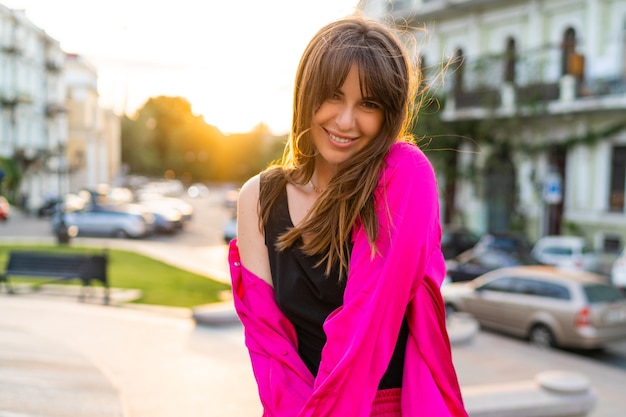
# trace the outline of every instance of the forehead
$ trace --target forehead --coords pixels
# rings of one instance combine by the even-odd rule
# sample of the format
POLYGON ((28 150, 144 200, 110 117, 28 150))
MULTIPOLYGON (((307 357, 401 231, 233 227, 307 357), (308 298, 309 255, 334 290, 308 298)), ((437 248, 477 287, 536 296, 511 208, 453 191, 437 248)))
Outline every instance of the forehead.
POLYGON ((370 78, 368 75, 368 71, 363 69, 357 62, 354 62, 342 71, 338 71, 334 81, 336 88, 341 90, 358 88, 359 92, 364 96, 369 95, 368 82, 370 78))

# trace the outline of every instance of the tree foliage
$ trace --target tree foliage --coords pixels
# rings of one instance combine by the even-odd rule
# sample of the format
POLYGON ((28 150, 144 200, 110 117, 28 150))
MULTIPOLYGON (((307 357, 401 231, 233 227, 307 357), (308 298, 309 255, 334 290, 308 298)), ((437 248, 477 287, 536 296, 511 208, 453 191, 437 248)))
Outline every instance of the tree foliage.
POLYGON ((124 117, 122 124, 122 160, 127 166, 130 173, 151 176, 163 176, 165 172, 173 173, 177 178, 186 182, 205 181, 218 181, 241 182, 263 169, 269 162, 279 156, 284 142, 283 138, 273 136, 267 126, 261 124, 248 133, 225 135, 217 127, 207 124, 202 116, 194 115, 190 104, 185 98, 160 96, 148 100, 132 118, 124 117))

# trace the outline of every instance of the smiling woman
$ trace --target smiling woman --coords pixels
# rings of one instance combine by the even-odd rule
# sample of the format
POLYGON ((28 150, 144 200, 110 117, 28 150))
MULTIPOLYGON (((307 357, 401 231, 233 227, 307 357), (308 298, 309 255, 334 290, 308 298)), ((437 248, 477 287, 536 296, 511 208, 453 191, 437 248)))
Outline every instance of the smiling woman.
POLYGON ((98 68, 100 103, 117 111, 132 113, 143 105, 148 98, 163 95, 184 97, 193 104, 194 112, 203 115, 206 121, 226 133, 247 132, 260 122, 266 123, 275 133, 284 133, 289 129, 293 74, 299 57, 307 41, 322 23, 350 14, 355 10, 358 0, 321 0, 311 3, 295 2, 291 0, 198 2, 190 0, 152 2, 148 8, 145 2, 121 0, 95 1, 67 0, 5 0, 1 3, 13 9, 25 9, 27 17, 60 42, 64 50, 83 55, 98 68))

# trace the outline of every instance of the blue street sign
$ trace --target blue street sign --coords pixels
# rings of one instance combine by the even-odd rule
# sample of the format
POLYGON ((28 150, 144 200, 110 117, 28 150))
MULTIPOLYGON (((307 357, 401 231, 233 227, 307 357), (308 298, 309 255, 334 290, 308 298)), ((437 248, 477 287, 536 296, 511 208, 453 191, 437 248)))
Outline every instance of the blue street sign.
POLYGON ((556 173, 549 173, 544 184, 543 197, 544 202, 548 204, 557 204, 561 202, 563 193, 562 188, 562 181, 560 176, 556 173))

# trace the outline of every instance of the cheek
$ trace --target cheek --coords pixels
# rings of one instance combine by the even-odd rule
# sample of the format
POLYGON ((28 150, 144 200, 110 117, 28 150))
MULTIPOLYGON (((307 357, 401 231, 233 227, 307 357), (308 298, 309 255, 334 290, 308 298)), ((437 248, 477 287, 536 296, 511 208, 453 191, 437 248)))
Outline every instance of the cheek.
POLYGON ((313 115, 313 122, 321 125, 328 121, 332 116, 332 108, 329 104, 325 103, 326 104, 323 104, 315 111, 313 115))
POLYGON ((368 114, 366 118, 364 118, 362 125, 362 129, 366 135, 374 137, 378 135, 382 129, 383 124, 384 120, 384 114, 368 114))

